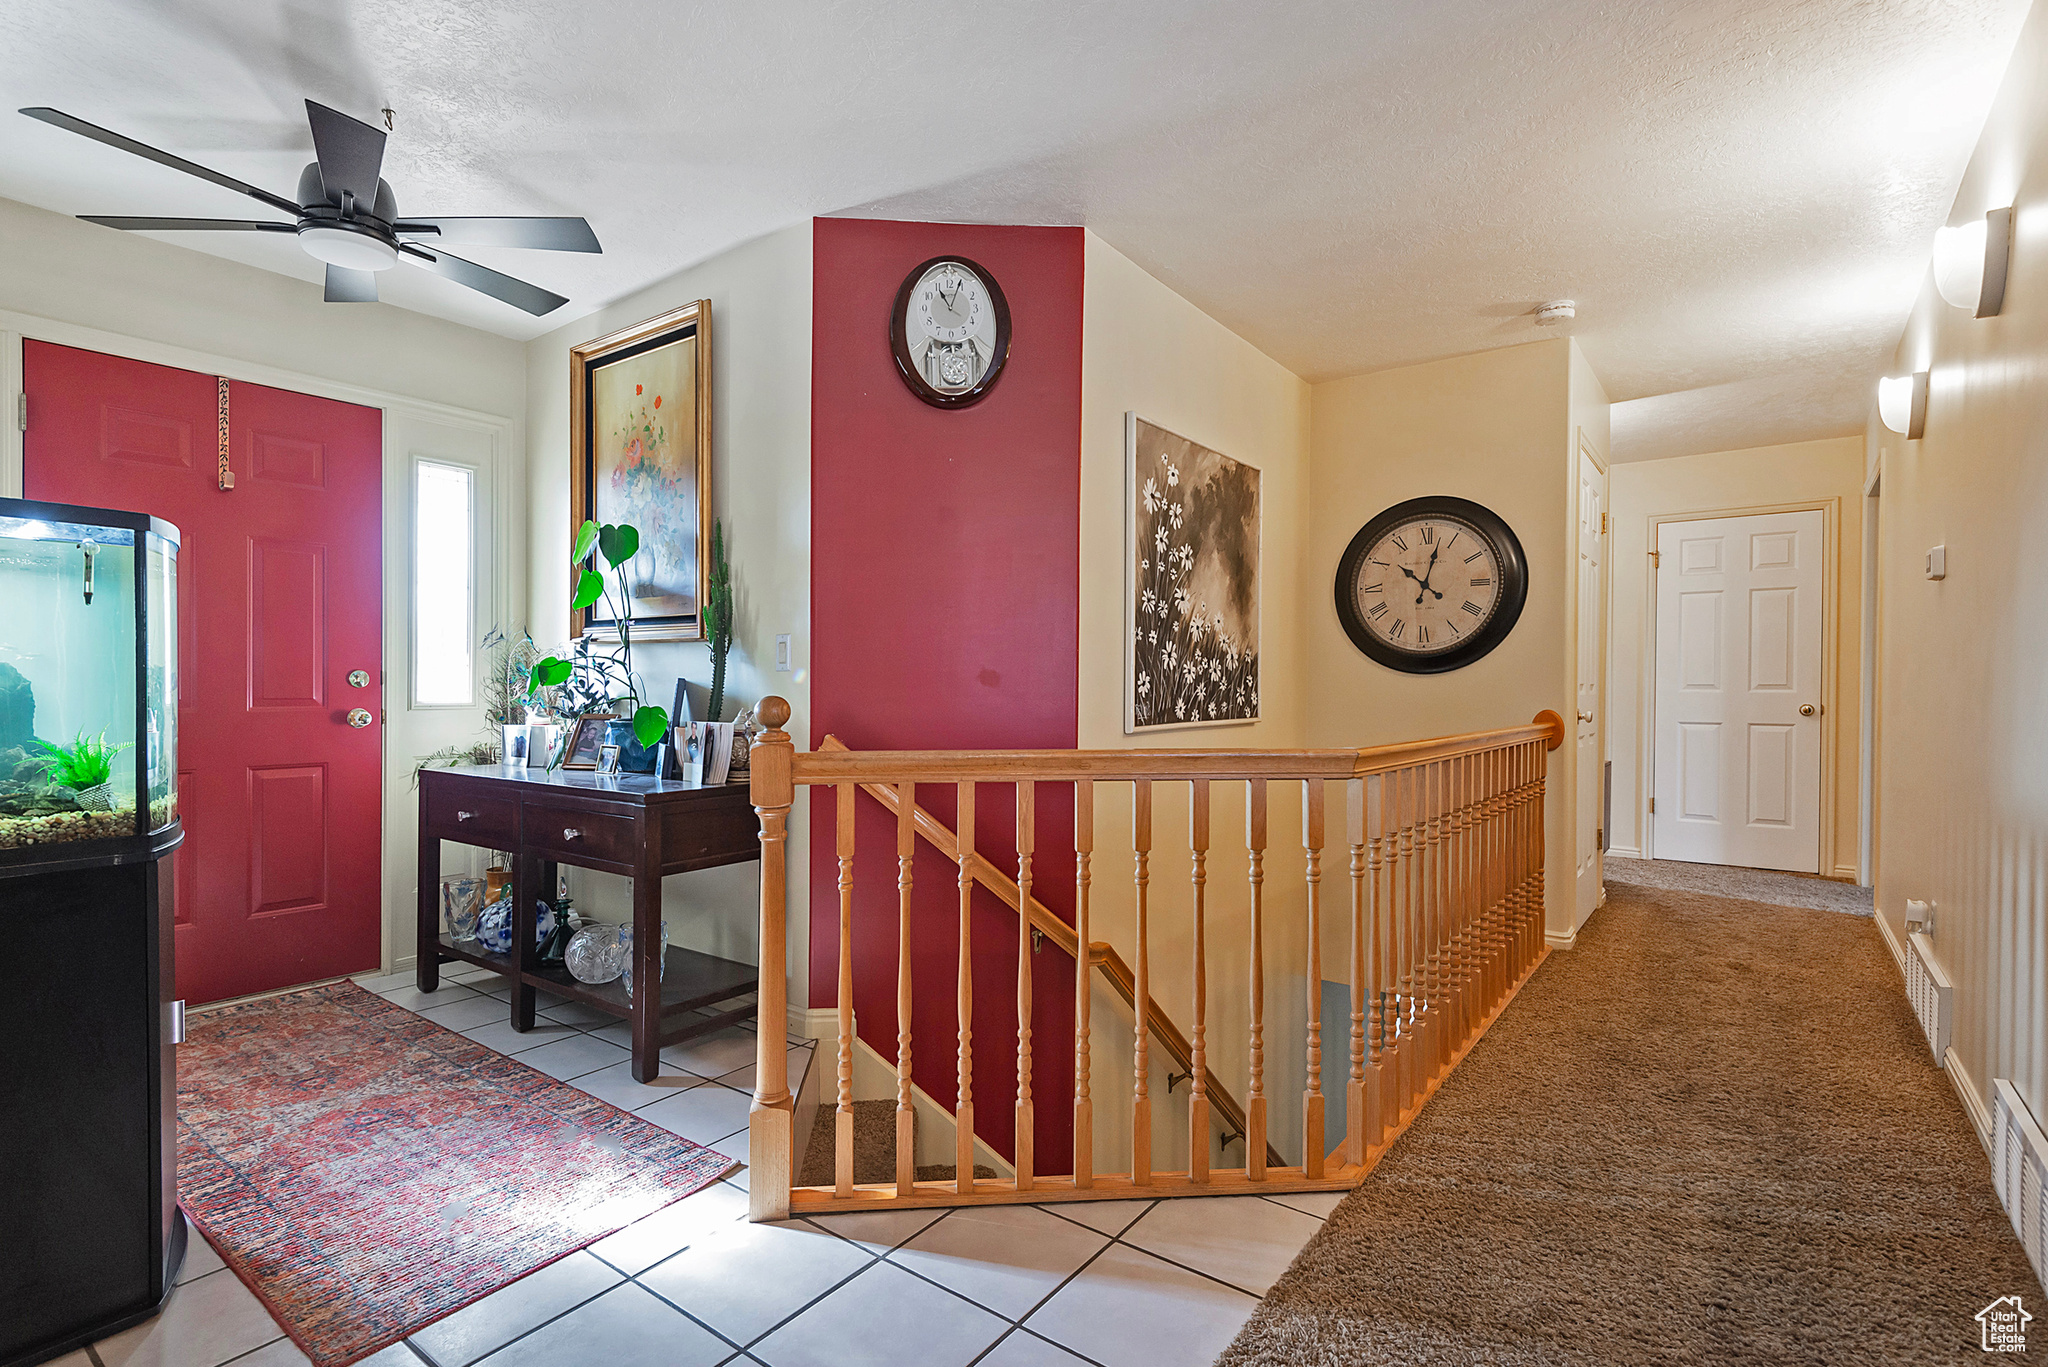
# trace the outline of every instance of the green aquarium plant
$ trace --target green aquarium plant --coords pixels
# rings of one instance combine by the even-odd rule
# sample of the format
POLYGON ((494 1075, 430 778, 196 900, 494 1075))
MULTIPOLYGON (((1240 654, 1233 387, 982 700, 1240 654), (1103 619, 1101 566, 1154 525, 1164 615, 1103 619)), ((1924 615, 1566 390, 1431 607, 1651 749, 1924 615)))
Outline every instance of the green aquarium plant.
POLYGON ((639 551, 640 535, 631 524, 600 524, 585 520, 572 543, 571 568, 575 577, 570 607, 573 614, 602 600, 611 612, 620 636, 617 655, 602 654, 587 647, 588 636, 579 640, 574 661, 548 655, 534 662, 528 674, 527 693, 530 698, 545 690, 571 684, 571 675, 581 673, 580 687, 565 691, 595 692, 630 721, 636 741, 647 748, 656 745, 669 730, 667 709, 641 702, 641 682, 632 667, 633 602, 625 567, 639 551), (605 569, 595 567, 601 558, 605 569))
POLYGON ((734 613, 730 571, 724 548, 721 522, 715 519, 712 532, 709 570, 702 620, 712 662, 708 715, 710 721, 722 721, 727 657, 731 648, 734 613))
POLYGON ((110 783, 112 775, 112 762, 119 753, 133 747, 129 742, 108 746, 105 731, 94 737, 87 737, 81 730, 72 744, 60 746, 38 738, 32 738, 34 745, 44 753, 30 758, 52 783, 78 791, 84 791, 110 783))

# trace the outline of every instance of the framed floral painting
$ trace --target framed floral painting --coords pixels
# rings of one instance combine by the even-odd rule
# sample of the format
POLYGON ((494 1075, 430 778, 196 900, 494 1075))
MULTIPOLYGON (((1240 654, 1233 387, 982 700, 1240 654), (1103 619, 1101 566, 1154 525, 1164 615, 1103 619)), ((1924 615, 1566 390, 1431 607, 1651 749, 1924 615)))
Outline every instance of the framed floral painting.
POLYGON ((1259 719, 1261 471, 1128 413, 1126 418, 1128 517, 1126 619, 1126 732, 1252 722, 1259 719))
MULTIPOLYGON (((640 551, 626 566, 636 640, 700 640, 703 566, 707 563, 710 525, 710 397, 709 300, 702 300, 571 349, 571 533, 587 519, 603 524, 630 523, 640 531, 640 551)), ((602 600, 577 614, 571 634, 615 639, 618 629, 602 600)))

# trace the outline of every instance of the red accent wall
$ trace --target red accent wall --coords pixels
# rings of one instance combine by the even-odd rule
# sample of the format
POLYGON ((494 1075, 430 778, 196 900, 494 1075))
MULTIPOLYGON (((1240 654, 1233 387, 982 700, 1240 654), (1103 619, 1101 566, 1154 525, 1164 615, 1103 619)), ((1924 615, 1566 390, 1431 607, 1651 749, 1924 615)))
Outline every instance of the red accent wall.
MULTIPOLYGON (((814 224, 814 341, 812 365, 812 738, 833 734, 855 749, 1016 747, 1072 748, 1077 740, 1080 409, 1084 246, 1082 229, 818 219, 814 224), (921 262, 947 252, 981 263, 1005 292, 1014 324, 1008 366, 985 400, 965 410, 939 410, 915 398, 897 374, 888 343, 889 312, 904 277, 921 262)), ((1017 1019, 1017 919, 1003 903, 978 889, 971 923, 975 1130, 1005 1156, 1013 1155, 1017 1019)), ((920 841, 913 886, 914 1079, 943 1105, 955 1102, 959 899, 955 867, 920 841)), ((862 1038, 888 1058, 895 1058, 898 897, 894 823, 876 801, 861 795, 854 872, 854 998, 862 1038)), ((1073 963, 1049 944, 1033 956, 1033 1083, 1037 1172, 1071 1170, 1073 963)), ((833 799, 821 790, 812 806, 811 1006, 837 1004, 839 900, 833 799)), ((1048 787, 1039 792, 1034 882, 1040 901, 1072 920, 1072 792, 1048 787)), ((1007 785, 977 789, 976 848, 1015 874, 1014 795, 1007 785)), ((919 802, 953 825, 954 791, 937 785, 920 789, 919 802)))

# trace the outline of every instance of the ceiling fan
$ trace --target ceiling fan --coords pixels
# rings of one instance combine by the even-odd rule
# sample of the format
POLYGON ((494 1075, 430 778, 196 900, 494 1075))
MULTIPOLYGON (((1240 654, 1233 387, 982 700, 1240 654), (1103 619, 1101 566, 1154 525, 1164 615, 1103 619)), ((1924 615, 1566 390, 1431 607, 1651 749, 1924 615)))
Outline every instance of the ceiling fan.
POLYGON ((440 250, 441 243, 597 253, 602 249, 585 219, 578 217, 400 217, 391 187, 379 177, 386 132, 313 101, 305 101, 317 159, 300 173, 296 202, 47 107, 23 108, 20 113, 239 192, 293 217, 294 222, 81 215, 85 221, 129 231, 207 230, 294 233, 305 252, 326 264, 324 299, 329 302, 376 302, 376 274, 403 259, 538 316, 568 303, 567 298, 440 250))

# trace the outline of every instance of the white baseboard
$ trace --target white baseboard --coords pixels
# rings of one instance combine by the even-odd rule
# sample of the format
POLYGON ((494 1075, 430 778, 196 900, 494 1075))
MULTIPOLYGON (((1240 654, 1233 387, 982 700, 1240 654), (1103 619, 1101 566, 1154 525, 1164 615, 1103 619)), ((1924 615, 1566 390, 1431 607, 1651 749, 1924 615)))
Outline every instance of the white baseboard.
POLYGON ((1837 865, 1831 877, 1836 881, 1842 881, 1853 883, 1857 881, 1859 871, 1856 866, 1852 865, 1837 865))
POLYGON ((1552 948, 1568 950, 1575 948, 1580 928, 1576 926, 1571 932, 1560 934, 1546 929, 1545 936, 1546 944, 1552 948))
POLYGON ((1979 1089, 1952 1045, 1945 1053, 1943 1064, 1987 1154, 1992 1152, 1992 1117, 1979 1089))
POLYGON ((1903 978, 1905 971, 1905 961, 1904 948, 1893 932, 1881 908, 1875 908, 1873 918, 1876 922, 1882 938, 1903 978))
POLYGON ((791 1034, 808 1039, 831 1040, 836 1038, 838 1017, 837 1009, 832 1007, 806 1009, 791 1002, 788 1008, 789 1028, 791 1034))
POLYGON ((1638 849, 1631 847, 1610 846, 1610 848, 1605 852, 1607 856, 1612 857, 1640 860, 1644 857, 1638 849))

